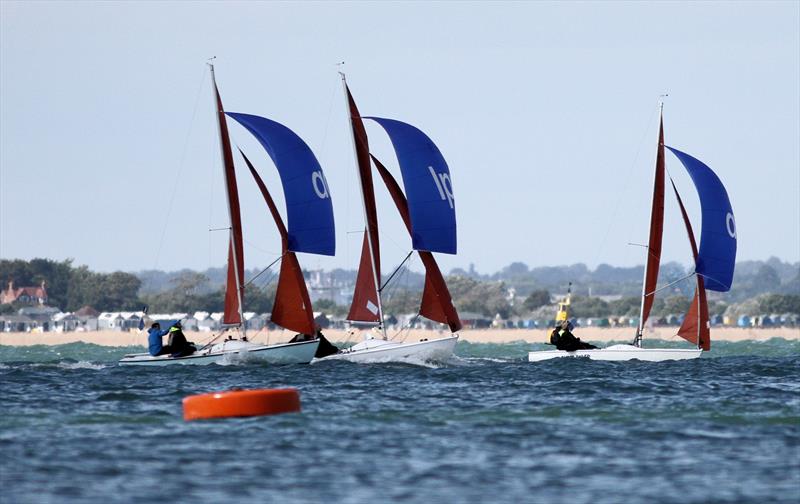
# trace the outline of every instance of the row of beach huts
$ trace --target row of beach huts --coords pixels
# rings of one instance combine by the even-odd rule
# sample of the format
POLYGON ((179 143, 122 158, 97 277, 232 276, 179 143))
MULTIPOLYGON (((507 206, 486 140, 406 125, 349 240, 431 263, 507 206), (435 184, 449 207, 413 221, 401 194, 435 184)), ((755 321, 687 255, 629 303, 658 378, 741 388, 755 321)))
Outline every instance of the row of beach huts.
MULTIPOLYGON (((138 330, 141 323, 142 312, 98 312, 89 307, 73 312, 63 313, 57 308, 45 306, 21 308, 16 314, 0 315, 0 332, 63 332, 86 331, 125 331, 138 330)), ((538 319, 519 317, 504 319, 498 315, 493 318, 476 313, 462 312, 461 318, 465 328, 527 329, 544 328, 552 325, 552 319, 538 319)), ((712 326, 745 327, 796 327, 800 325, 800 314, 777 314, 743 315, 735 319, 718 315, 710 317, 712 326)), ((221 329, 222 313, 197 312, 191 313, 149 314, 149 319, 165 321, 181 320, 184 329, 189 331, 214 332, 221 329)), ((635 327, 638 323, 638 317, 572 318, 574 325, 578 327, 635 327)), ((437 329, 438 325, 413 314, 406 314, 398 316, 388 316, 386 320, 388 326, 437 329)), ((269 313, 244 312, 248 330, 273 329, 269 313)), ((314 312, 315 320, 323 328, 349 329, 352 325, 343 318, 319 312, 314 312)), ((683 315, 670 315, 650 321, 655 325, 668 326, 679 326, 683 321, 683 315)))

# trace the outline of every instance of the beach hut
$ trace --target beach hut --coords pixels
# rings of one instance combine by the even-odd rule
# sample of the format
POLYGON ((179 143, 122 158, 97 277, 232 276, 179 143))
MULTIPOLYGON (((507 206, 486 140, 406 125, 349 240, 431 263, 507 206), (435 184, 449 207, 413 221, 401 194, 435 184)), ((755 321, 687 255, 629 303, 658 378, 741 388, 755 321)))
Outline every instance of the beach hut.
POLYGON ((54 315, 52 321, 52 330, 58 332, 72 332, 82 325, 80 318, 73 313, 59 313, 54 315))
POLYGON ((209 312, 202 311, 198 311, 193 314, 192 318, 196 321, 197 330, 201 332, 210 332, 214 331, 218 328, 217 321, 214 320, 209 312))
POLYGON ((121 331, 124 319, 119 312, 102 312, 98 317, 98 329, 101 330, 117 331, 121 331))
POLYGON ((463 325, 466 328, 478 329, 479 328, 488 328, 491 324, 491 320, 479 313, 473 312, 462 312, 459 314, 463 325))
POLYGON ((29 332, 37 326, 36 322, 29 317, 22 315, 5 315, 0 317, 0 331, 5 332, 29 332))
POLYGON ((737 322, 737 326, 740 327, 750 327, 751 325, 751 318, 747 315, 743 315, 738 318, 737 322))

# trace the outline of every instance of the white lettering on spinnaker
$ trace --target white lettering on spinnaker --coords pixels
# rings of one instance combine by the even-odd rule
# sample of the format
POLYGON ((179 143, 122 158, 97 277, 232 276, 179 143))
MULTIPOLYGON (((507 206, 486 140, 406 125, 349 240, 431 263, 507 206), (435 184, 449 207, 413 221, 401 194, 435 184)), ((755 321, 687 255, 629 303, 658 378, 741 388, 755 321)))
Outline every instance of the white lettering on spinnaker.
POLYGON ((321 170, 312 172, 312 185, 315 192, 320 199, 324 199, 329 198, 329 192, 327 182, 321 170))
POLYGON ((441 199, 447 201, 452 210, 454 207, 454 197, 452 189, 452 183, 448 173, 437 173, 431 165, 428 168, 430 172, 440 196, 441 199))
POLYGON ((737 239, 735 221, 734 217, 732 213, 728 212, 726 216, 726 225, 728 233, 732 239, 737 239))

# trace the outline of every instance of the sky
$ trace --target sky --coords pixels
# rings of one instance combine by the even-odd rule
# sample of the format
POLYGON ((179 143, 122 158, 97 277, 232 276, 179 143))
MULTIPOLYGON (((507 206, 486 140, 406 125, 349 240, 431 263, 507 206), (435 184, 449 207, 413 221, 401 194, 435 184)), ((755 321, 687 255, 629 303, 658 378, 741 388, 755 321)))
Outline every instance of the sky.
MULTIPOLYGON (((227 213, 207 60, 214 56, 217 81, 226 110, 261 115, 285 124, 307 142, 325 170, 336 215, 337 256, 299 255, 303 268, 357 268, 363 229, 363 215, 344 96, 338 71, 343 70, 362 114, 393 118, 416 125, 436 143, 450 166, 458 223, 458 255, 437 254, 443 270, 472 265, 481 273, 492 273, 517 260, 534 267, 573 264, 631 266, 644 263, 643 243, 647 242, 660 95, 664 95, 665 142, 698 158, 715 170, 727 188, 737 221, 738 260, 800 260, 800 2, 465 2, 22 2, 0 1, 0 259, 70 259, 98 271, 204 269, 225 264, 227 236, 227 213)), ((247 268, 264 267, 280 255, 280 241, 271 218, 244 165, 237 159, 247 268)), ((384 264, 398 264, 410 249, 410 240, 384 188, 376 187, 384 264)), ((691 263, 691 252, 674 197, 667 193, 663 260, 691 263)), ((242 127, 229 123, 232 141, 248 152, 283 210, 279 179, 268 156, 242 127)), ((700 234, 700 207, 693 184, 675 157, 667 153, 667 167, 700 234)), ((367 124, 371 150, 400 178, 390 141, 377 125, 367 124)))

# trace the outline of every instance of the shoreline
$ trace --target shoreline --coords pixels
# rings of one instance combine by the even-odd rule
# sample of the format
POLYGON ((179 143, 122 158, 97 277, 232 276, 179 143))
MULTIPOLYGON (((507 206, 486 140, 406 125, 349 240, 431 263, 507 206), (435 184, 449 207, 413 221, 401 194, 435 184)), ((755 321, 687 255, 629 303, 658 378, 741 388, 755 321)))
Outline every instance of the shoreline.
MULTIPOLYGON (((59 345, 80 342, 113 347, 146 347, 147 332, 92 331, 94 332, 0 333, 0 346, 59 345)), ((470 329, 459 332, 460 340, 472 343, 487 343, 502 344, 515 342, 536 343, 545 343, 550 332, 546 329, 470 329)), ((781 338, 787 340, 800 340, 800 328, 794 327, 764 328, 736 328, 724 327, 711 329, 711 341, 763 341, 775 338, 781 338)), ((573 333, 584 341, 606 343, 632 341, 635 328, 622 327, 620 328, 577 328, 573 333)), ((249 334, 250 340, 257 343, 270 344, 289 341, 296 333, 286 330, 260 331, 249 334)), ((333 343, 357 342, 363 340, 363 332, 350 333, 349 331, 329 329, 322 332, 333 343)), ((683 341, 676 336, 677 327, 658 327, 645 331, 644 339, 675 340, 683 341)), ((401 333, 405 341, 413 341, 425 338, 429 339, 449 335, 445 332, 426 330, 414 330, 401 333)), ((202 345, 213 337, 213 333, 185 331, 188 340, 202 345)), ((390 338, 399 333, 391 330, 387 332, 390 338)))

